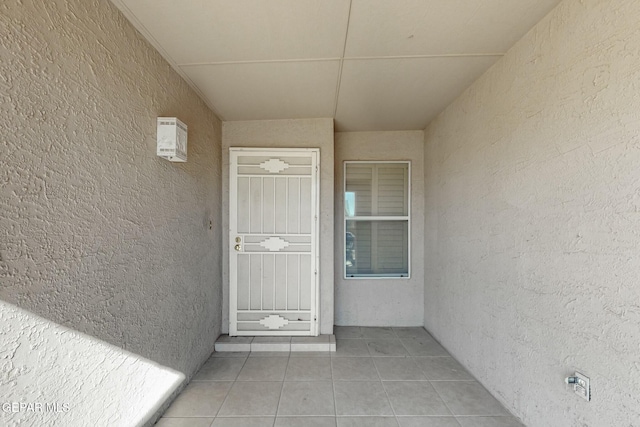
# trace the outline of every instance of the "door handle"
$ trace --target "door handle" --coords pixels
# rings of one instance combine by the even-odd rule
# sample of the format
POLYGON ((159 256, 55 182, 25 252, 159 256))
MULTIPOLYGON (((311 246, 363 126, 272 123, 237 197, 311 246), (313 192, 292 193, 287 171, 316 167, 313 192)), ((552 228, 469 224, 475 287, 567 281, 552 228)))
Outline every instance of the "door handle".
POLYGON ((234 248, 236 251, 240 251, 241 250, 241 246, 240 244, 236 244, 234 248))

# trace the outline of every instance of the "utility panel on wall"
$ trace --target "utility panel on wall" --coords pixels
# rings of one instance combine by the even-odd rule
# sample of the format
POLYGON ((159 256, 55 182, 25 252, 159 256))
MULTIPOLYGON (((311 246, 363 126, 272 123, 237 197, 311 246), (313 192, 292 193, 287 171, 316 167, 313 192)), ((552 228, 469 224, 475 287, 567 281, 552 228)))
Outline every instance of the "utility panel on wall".
POLYGON ((172 162, 187 162, 187 126, 177 118, 173 117, 157 117, 157 155, 172 162))

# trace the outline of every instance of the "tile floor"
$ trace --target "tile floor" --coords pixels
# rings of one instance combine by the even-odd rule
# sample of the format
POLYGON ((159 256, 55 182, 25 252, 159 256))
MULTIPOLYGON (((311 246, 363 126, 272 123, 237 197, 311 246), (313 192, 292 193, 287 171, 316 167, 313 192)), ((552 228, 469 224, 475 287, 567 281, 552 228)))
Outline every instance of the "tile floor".
POLYGON ((222 352, 214 353, 155 426, 163 427, 367 427, 524 427, 513 417, 422 328, 389 328, 335 327, 337 352, 265 352, 222 352))

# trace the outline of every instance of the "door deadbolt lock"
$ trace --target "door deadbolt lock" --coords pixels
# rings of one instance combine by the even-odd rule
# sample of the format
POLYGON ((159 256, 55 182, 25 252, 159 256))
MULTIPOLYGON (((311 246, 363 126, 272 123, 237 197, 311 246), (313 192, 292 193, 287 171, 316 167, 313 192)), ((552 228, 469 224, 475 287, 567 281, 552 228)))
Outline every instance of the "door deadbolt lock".
POLYGON ((241 237, 236 237, 235 240, 236 243, 240 243, 241 241, 241 237))

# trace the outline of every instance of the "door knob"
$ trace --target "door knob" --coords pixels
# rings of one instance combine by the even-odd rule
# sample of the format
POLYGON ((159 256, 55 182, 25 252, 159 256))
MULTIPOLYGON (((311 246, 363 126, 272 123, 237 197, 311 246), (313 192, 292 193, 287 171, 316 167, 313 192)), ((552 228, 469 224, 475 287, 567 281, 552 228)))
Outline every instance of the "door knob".
POLYGON ((240 251, 241 247, 241 245, 237 244, 236 244, 234 248, 236 251, 240 251))

